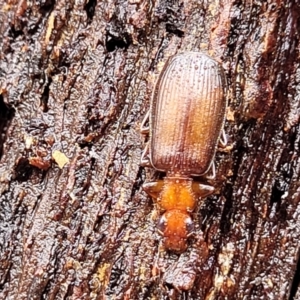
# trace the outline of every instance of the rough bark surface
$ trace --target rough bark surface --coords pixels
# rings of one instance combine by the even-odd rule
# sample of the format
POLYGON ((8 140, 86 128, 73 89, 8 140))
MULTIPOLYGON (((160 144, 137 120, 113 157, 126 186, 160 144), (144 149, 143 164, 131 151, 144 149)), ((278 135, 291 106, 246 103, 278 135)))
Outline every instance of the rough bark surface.
POLYGON ((298 0, 272 1, 153 0, 63 1, 0 0, 0 250, 0 299, 266 299, 299 299, 299 272, 298 268, 300 231, 300 154, 300 69, 299 48, 300 6, 298 0), (219 192, 201 202, 193 218, 198 225, 187 251, 180 255, 166 252, 161 245, 161 239, 156 229, 157 207, 141 189, 142 183, 164 175, 138 166, 145 140, 138 129, 149 106, 150 96, 158 73, 169 56, 187 50, 204 51, 222 63, 227 75, 229 104, 226 123, 229 146, 216 154, 217 178, 215 184, 219 192))

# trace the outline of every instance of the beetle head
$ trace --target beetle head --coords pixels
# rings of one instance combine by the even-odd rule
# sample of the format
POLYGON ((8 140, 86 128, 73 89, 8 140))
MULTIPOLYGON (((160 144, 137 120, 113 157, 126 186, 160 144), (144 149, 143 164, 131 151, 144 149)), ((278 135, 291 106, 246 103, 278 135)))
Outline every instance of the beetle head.
POLYGON ((187 212, 178 210, 171 210, 166 212, 165 212, 159 220, 158 229, 164 238, 164 245, 166 249, 172 251, 180 253, 185 251, 187 247, 187 241, 188 237, 192 234, 194 229, 193 222, 191 218, 187 212))

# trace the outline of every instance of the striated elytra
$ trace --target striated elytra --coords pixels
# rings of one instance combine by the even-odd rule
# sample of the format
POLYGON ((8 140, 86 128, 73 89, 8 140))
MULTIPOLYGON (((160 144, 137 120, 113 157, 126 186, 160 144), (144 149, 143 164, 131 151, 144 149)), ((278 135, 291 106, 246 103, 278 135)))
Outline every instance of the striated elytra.
POLYGON ((199 52, 186 52, 169 58, 164 67, 157 82, 153 93, 150 111, 143 121, 142 132, 150 134, 150 140, 142 156, 142 164, 149 165, 158 170, 166 173, 165 179, 144 184, 143 188, 158 204, 160 208, 164 213, 159 222, 158 228, 164 238, 164 245, 167 250, 182 252, 187 249, 187 240, 193 230, 193 224, 190 214, 195 208, 197 200, 205 197, 214 192, 214 187, 194 181, 192 176, 202 175, 206 173, 212 165, 216 149, 224 123, 226 106, 225 87, 225 77, 222 69, 218 63, 206 54, 199 52), (144 127, 148 120, 150 127, 144 127))

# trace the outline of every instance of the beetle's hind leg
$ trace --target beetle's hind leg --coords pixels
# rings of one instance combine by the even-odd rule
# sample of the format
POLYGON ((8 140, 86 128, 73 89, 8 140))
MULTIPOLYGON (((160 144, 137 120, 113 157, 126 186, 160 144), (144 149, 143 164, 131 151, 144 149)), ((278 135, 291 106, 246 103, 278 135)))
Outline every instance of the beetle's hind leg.
MULTIPOLYGON (((151 164, 149 156, 149 143, 150 142, 146 143, 145 147, 142 153, 140 165, 144 167, 151 167, 151 164)), ((141 124, 140 131, 143 134, 149 134, 150 129, 149 126, 149 120, 150 110, 148 110, 141 124)))
POLYGON ((149 109, 145 116, 141 124, 140 131, 143 134, 149 134, 150 129, 149 126, 149 119, 150 111, 149 109))
POLYGON ((224 129, 223 127, 219 140, 219 145, 224 148, 227 146, 228 140, 224 129))

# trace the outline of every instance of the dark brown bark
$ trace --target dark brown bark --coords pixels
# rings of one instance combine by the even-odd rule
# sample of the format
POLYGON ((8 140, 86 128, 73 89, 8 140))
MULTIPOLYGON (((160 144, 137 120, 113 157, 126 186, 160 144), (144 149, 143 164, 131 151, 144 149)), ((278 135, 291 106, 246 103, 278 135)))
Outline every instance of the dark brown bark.
POLYGON ((299 44, 300 8, 297 0, 275 1, 180 1, 163 0, 159 1, 38 1, 12 1, 0 1, 0 128, 1 132, 0 193, 0 299, 288 299, 299 298, 299 274, 297 270, 300 234, 300 183, 299 130, 300 93, 299 44), (155 224, 159 213, 152 201, 141 189, 142 183, 163 175, 138 166, 145 140, 139 132, 139 126, 149 106, 149 98, 159 71, 169 56, 185 50, 204 51, 222 63, 226 72, 230 105, 227 112, 226 130, 229 137, 229 146, 216 155, 218 193, 202 201, 194 218, 198 226, 187 251, 180 255, 164 251, 155 224))

